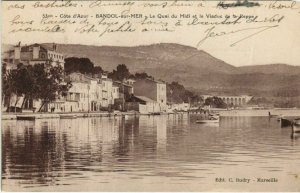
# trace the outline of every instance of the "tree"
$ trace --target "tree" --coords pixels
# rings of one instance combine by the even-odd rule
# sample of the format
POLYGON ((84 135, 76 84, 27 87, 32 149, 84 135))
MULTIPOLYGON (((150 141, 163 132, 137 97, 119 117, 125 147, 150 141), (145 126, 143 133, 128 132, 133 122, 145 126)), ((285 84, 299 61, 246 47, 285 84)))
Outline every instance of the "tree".
POLYGON ((2 97, 3 103, 7 102, 7 105, 10 106, 10 100, 12 95, 16 89, 14 88, 15 82, 14 84, 15 78, 14 80, 15 75, 15 71, 13 71, 7 70, 7 65, 8 64, 4 63, 2 65, 2 97), (8 101, 4 101, 7 99, 8 99, 8 101))
POLYGON ((34 67, 30 65, 26 66, 22 64, 19 64, 17 67, 16 73, 14 78, 16 95, 19 96, 23 96, 23 101, 21 107, 22 109, 26 101, 27 101, 30 99, 35 99, 37 98, 36 93, 37 95, 37 87, 36 89, 37 84, 35 80, 35 77, 33 73, 33 69, 34 67))
POLYGON ((192 104, 196 104, 202 100, 198 95, 193 92, 188 90, 182 85, 177 82, 172 82, 171 84, 167 84, 167 95, 168 101, 172 102, 173 103, 181 103, 183 102, 192 104))
POLYGON ((63 68, 60 66, 55 66, 44 64, 40 64, 42 65, 35 65, 34 72, 36 78, 38 94, 38 98, 42 100, 42 104, 39 110, 39 113, 43 107, 46 103, 54 101, 58 95, 66 95, 67 90, 71 87, 71 83, 69 81, 68 83, 64 82, 63 76, 64 72, 63 68))
POLYGON ((102 74, 103 72, 103 70, 101 66, 96 66, 95 68, 94 66, 93 73, 94 74, 102 74))
POLYGON ((125 79, 129 78, 131 74, 130 73, 126 65, 124 64, 120 64, 116 67, 118 68, 112 72, 108 74, 108 77, 114 80, 123 81, 125 79))
POLYGON ((218 108, 227 108, 227 107, 226 103, 220 98, 215 96, 213 97, 209 97, 206 99, 204 104, 206 105, 210 105, 211 107, 218 108))
POLYGON ((73 72, 79 72, 83 74, 93 74, 93 75, 97 74, 101 74, 103 71, 103 69, 99 66, 97 66, 95 67, 93 62, 88 58, 82 58, 72 57, 68 57, 70 58, 66 58, 65 61, 64 68, 66 73, 69 74, 73 72))
POLYGON ((27 66, 26 66, 21 63, 19 64, 18 64, 16 69, 9 70, 9 72, 6 68, 6 64, 5 66, 4 64, 2 68, 3 72, 2 78, 3 82, 2 90, 4 93, 5 97, 7 97, 9 101, 8 104, 8 108, 10 105, 10 100, 13 94, 16 96, 16 100, 14 106, 16 106, 18 102, 20 97, 32 91, 29 89, 34 85, 32 81, 32 77, 29 70, 28 71, 27 66))
POLYGON ((6 69, 6 65, 3 65, 2 69, 4 73, 2 77, 3 85, 2 90, 5 96, 10 100, 12 93, 16 95, 17 99, 15 103, 15 107, 21 95, 23 98, 21 109, 24 105, 29 99, 42 99, 42 104, 39 110, 40 112, 44 105, 48 102, 54 101, 58 95, 66 95, 66 93, 72 84, 64 82, 64 72, 63 68, 59 65, 53 66, 48 63, 46 64, 42 64, 28 65, 18 64, 16 69, 8 71, 6 69))
POLYGON ((135 75, 130 76, 134 79, 148 79, 146 78, 154 80, 154 78, 150 75, 146 74, 148 73, 143 72, 141 73, 135 73, 135 75))
POLYGON ((8 64, 4 63, 2 65, 2 101, 3 99, 2 103, 4 101, 5 97, 8 93, 8 76, 7 65, 8 64))
POLYGON ((251 99, 248 103, 248 104, 253 105, 263 105, 270 104, 271 102, 271 101, 264 97, 255 97, 251 98, 251 99))

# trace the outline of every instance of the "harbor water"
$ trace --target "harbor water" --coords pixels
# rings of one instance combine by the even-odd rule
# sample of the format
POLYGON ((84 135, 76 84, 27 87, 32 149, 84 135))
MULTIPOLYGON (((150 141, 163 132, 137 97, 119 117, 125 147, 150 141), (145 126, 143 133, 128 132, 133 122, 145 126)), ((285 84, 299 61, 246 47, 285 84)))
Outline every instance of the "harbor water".
POLYGON ((109 117, 98 117, 67 119, 42 119, 30 121, 2 120, 2 190, 7 191, 300 191, 300 136, 291 135, 291 127, 281 128, 278 120, 265 117, 221 117, 219 124, 197 124, 198 114, 175 114, 174 115, 109 117))

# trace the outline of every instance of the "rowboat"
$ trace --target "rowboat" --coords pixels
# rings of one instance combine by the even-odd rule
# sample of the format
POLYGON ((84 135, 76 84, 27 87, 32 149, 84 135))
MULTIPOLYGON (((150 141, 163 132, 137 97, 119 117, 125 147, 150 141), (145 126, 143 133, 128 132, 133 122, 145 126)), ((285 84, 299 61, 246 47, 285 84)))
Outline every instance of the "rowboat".
POLYGON ((281 126, 282 127, 286 127, 292 125, 292 121, 288 119, 280 117, 282 118, 280 118, 281 126))
POLYGON ((300 133, 300 118, 299 118, 297 119, 296 119, 293 121, 292 128, 293 133, 300 133))
POLYGON ((60 119, 74 119, 78 117, 75 115, 60 115, 60 119))
POLYGON ((214 123, 219 123, 219 116, 215 115, 211 115, 207 118, 209 119, 197 120, 196 119, 196 123, 203 124, 207 124, 212 123, 216 124, 214 123))

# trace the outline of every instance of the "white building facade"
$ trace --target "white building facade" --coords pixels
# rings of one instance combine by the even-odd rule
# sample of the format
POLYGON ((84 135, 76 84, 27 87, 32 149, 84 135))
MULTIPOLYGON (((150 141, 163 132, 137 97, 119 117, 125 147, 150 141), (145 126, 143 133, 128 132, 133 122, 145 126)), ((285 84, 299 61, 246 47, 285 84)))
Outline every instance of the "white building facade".
MULTIPOLYGON (((113 88, 113 84, 111 79, 109 79, 105 76, 99 79, 90 77, 80 73, 72 73, 66 77, 66 81, 71 81, 72 86, 67 93, 67 95, 64 99, 64 103, 60 104, 62 105, 53 111, 56 112, 98 112, 102 110, 108 110, 114 103, 114 98, 119 95, 113 92, 118 92, 113 88)), ((56 106, 57 101, 49 104, 48 110, 56 106)))

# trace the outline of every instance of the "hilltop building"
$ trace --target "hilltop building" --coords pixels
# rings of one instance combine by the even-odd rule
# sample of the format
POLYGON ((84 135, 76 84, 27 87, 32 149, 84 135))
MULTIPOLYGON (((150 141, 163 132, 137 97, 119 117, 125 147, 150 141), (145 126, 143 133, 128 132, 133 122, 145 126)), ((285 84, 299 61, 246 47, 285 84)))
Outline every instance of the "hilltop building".
POLYGON ((52 46, 48 46, 40 44, 36 44, 28 45, 21 46, 21 42, 19 42, 19 44, 15 46, 14 47, 14 48, 7 51, 2 54, 2 58, 3 62, 7 63, 9 68, 11 69, 16 67, 19 63, 23 63, 25 65, 44 64, 59 65, 63 67, 64 69, 64 58, 63 54, 58 52, 57 49, 57 45, 53 43, 52 46))
MULTIPOLYGON (((15 46, 11 49, 2 53, 2 62, 6 64, 7 70, 16 69, 17 65, 21 63, 25 65, 44 64, 59 65, 64 69, 64 58, 63 54, 57 51, 57 45, 53 44, 48 46, 40 44, 24 45, 23 47, 20 41, 19 44, 15 46)), ((24 99, 24 97, 19 97, 12 95, 9 100, 6 98, 2 104, 2 107, 10 106, 21 107, 24 99)), ((27 99, 29 100, 24 101, 24 109, 38 109, 42 104, 40 100, 27 99)), ((57 103, 61 104, 60 100, 58 100, 57 103)))

